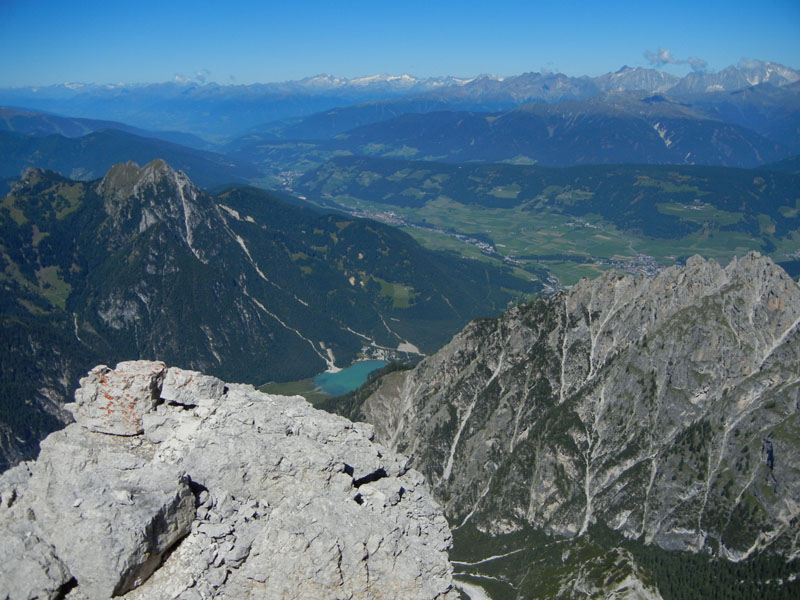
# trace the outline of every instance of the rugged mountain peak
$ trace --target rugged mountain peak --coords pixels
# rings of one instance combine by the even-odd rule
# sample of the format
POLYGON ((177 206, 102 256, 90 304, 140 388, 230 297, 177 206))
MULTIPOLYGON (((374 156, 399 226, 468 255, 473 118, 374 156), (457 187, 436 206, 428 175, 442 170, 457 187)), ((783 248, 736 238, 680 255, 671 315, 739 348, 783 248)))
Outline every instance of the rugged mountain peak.
POLYGON ((604 91, 634 91, 663 92, 669 89, 678 82, 679 78, 673 75, 653 69, 639 67, 633 68, 626 65, 615 72, 604 74, 594 79, 597 86, 604 91))
POLYGON ((210 202, 182 171, 176 171, 161 159, 156 159, 142 167, 131 161, 114 165, 97 185, 96 190, 104 199, 104 208, 109 217, 113 231, 112 242, 117 243, 145 230, 156 223, 164 223, 182 238, 197 258, 205 262, 201 252, 193 245, 195 229, 215 214, 210 202), (121 238, 114 240, 114 236, 121 238))
POLYGON ((56 180, 61 181, 65 180, 59 173, 49 170, 36 167, 28 167, 25 171, 20 179, 14 184, 9 192, 10 196, 21 196, 34 194, 42 183, 49 182, 56 180))
POLYGON ((796 70, 774 62, 754 59, 742 59, 737 66, 738 70, 742 72, 750 85, 756 85, 766 82, 781 86, 793 83, 800 81, 800 73, 796 70))
POLYGON ((428 493, 421 474, 408 468, 406 459, 371 441, 373 428, 318 411, 301 399, 263 395, 247 385, 226 384, 213 377, 144 360, 93 369, 77 394, 76 422, 44 440, 38 461, 19 465, 0 477, 0 586, 11 598, 57 598, 73 587, 69 597, 146 599, 235 597, 240 598, 457 598, 446 553, 451 540, 446 521, 428 493), (128 427, 131 407, 144 408, 136 419, 140 433, 120 432, 113 422, 128 427), (97 428, 97 414, 103 413, 103 427, 97 428))
MULTIPOLYGON (((757 371, 769 357, 770 349, 785 335, 793 332, 787 331, 800 315, 800 288, 786 273, 769 258, 754 251, 722 268, 716 261, 696 256, 690 257, 683 266, 674 266, 662 271, 653 278, 622 276, 612 272, 593 280, 584 279, 563 297, 563 307, 573 325, 564 332, 564 345, 578 348, 587 342, 590 347, 586 365, 561 382, 560 398, 565 398, 589 383, 613 356, 638 344, 649 335, 669 326, 681 313, 705 310, 706 305, 719 305, 723 315, 715 315, 706 327, 725 326, 739 349, 747 342, 748 351, 721 355, 719 363, 727 368, 725 376, 734 378, 757 371)), ((568 362, 574 357, 567 353, 562 360, 568 362)), ((703 344, 699 336, 694 343, 703 344)))
POLYGON ((526 523, 558 535, 577 536, 595 522, 669 549, 713 552, 736 561, 768 548, 787 556, 796 556, 800 496, 799 445, 794 431, 800 424, 800 286, 768 258, 752 253, 725 266, 696 256, 651 278, 606 274, 594 280, 583 280, 566 293, 517 307, 497 319, 474 321, 438 353, 425 359, 414 370, 388 376, 362 407, 363 417, 376 424, 377 439, 410 456, 413 464, 429 476, 454 523, 471 522, 491 533, 514 531, 526 523))
POLYGON ((180 183, 185 183, 189 179, 181 172, 174 171, 163 159, 155 159, 141 168, 133 161, 117 164, 111 167, 98 186, 98 191, 106 197, 113 196, 124 198, 139 195, 143 189, 150 188, 154 189, 163 183, 178 182, 179 177, 184 180, 180 183))
POLYGON ((783 86, 792 84, 800 80, 800 72, 780 64, 757 60, 744 59, 736 66, 730 66, 718 72, 712 72, 698 71, 689 73, 670 90, 670 94, 699 93, 721 91, 732 91, 766 83, 776 86, 783 86))
POLYGON ((37 181, 48 173, 54 173, 50 171, 36 167, 28 167, 23 174, 19 181, 15 185, 15 189, 17 185, 18 186, 24 186, 29 185, 33 182, 37 181))

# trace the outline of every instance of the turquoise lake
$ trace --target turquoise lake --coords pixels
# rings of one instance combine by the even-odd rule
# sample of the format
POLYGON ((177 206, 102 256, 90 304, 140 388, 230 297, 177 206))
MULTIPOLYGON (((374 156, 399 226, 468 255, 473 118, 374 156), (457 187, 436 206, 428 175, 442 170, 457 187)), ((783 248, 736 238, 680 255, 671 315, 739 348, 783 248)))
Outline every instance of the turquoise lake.
POLYGON ((367 379, 368 375, 372 372, 385 366, 388 362, 379 360, 369 360, 355 363, 351 366, 336 373, 322 373, 314 378, 314 384, 320 388, 323 392, 332 396, 341 395, 354 390, 361 386, 367 379))

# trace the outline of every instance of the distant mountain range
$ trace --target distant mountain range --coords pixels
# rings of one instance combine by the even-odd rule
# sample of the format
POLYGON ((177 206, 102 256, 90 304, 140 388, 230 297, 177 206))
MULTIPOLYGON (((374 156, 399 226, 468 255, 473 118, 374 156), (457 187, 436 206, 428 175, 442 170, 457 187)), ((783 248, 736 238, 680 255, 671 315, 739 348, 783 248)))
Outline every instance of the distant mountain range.
POLYGON ((533 103, 501 113, 470 113, 450 111, 421 114, 411 113, 348 131, 333 140, 334 144, 355 154, 454 161, 515 162, 553 166, 588 164, 652 163, 697 164, 750 167, 784 158, 794 151, 742 126, 708 118, 689 106, 659 96, 641 97, 630 94, 609 94, 588 99, 567 101, 556 104, 533 103))
POLYGON ((228 144, 223 150, 239 161, 255 163, 277 185, 290 185, 294 179, 337 156, 353 155, 454 162, 503 162, 552 166, 571 166, 585 164, 697 164, 723 166, 754 167, 784 159, 800 153, 800 83, 777 88, 767 83, 746 90, 689 96, 680 100, 659 94, 640 94, 632 92, 610 92, 580 100, 571 100, 558 103, 532 103, 500 112, 462 111, 441 103, 400 100, 365 104, 335 109, 289 124, 278 125, 261 133, 255 131, 228 144))
MULTIPOLYGON (((738 90, 688 94, 681 96, 670 96, 660 91, 610 90, 581 99, 572 99, 550 104, 550 108, 543 107, 541 102, 529 103, 530 107, 538 107, 539 111, 557 114, 561 105, 570 113, 586 111, 597 112, 602 105, 620 110, 625 105, 635 115, 643 111, 652 116, 659 102, 663 103, 661 110, 670 104, 672 111, 684 117, 717 120, 747 128, 784 145, 800 148, 800 82, 775 88, 770 82, 738 90), (651 105, 636 104, 636 100, 645 101, 651 105)), ((265 134, 284 139, 327 139, 359 127, 389 120, 406 114, 453 111, 490 113, 505 112, 516 107, 515 103, 484 103, 468 101, 458 102, 452 99, 396 99, 379 102, 373 102, 332 109, 302 119, 275 123, 252 129, 251 135, 265 134)))
POLYGON ((0 89, 0 105, 16 106, 90 118, 122 121, 144 129, 159 130, 180 130, 216 140, 226 138, 271 121, 301 117, 352 104, 401 98, 415 98, 458 105, 479 104, 489 111, 503 110, 529 102, 556 102, 586 98, 610 91, 635 91, 649 93, 668 93, 673 96, 722 91, 732 91, 766 83, 779 88, 800 81, 800 74, 797 70, 770 62, 749 60, 716 73, 694 72, 680 79, 653 69, 624 67, 618 71, 597 77, 573 77, 558 73, 529 73, 508 77, 487 75, 471 78, 441 77, 421 79, 406 75, 378 75, 349 79, 323 75, 290 82, 246 85, 228 85, 173 82, 159 84, 125 85, 64 84, 55 86, 0 89))
POLYGON ((29 108, 0 108, 0 179, 18 177, 29 165, 52 169, 68 177, 87 179, 99 177, 114 163, 130 160, 143 164, 161 156, 205 187, 232 182, 248 182, 267 187, 290 188, 294 180, 332 158, 347 155, 457 162, 503 162, 557 166, 600 164, 694 164, 752 168, 800 154, 800 72, 774 63, 748 61, 716 73, 693 73, 681 79, 654 69, 626 67, 599 77, 571 77, 556 73, 527 73, 511 77, 441 78, 424 79, 384 75, 352 79, 319 76, 293 82, 239 86, 179 83, 127 86, 70 85, 0 90, 0 102, 29 108))
POLYGON ((109 129, 114 129, 141 137, 153 138, 202 150, 212 150, 215 146, 193 135, 177 131, 149 131, 130 126, 121 122, 67 117, 34 111, 4 107, 0 107, 0 131, 12 132, 23 135, 35 135, 39 136, 56 134, 71 138, 80 137, 93 132, 109 129))
POLYGON ((195 149, 159 139, 143 137, 115 128, 95 130, 78 137, 66 137, 61 134, 39 135, 38 131, 24 135, 0 130, 0 178, 19 177, 29 166, 52 170, 74 179, 89 180, 101 177, 117 162, 134 161, 144 164, 158 158, 164 158, 196 180, 197 184, 206 187, 230 183, 244 183, 257 179, 261 171, 243 159, 235 159, 222 154, 195 149))

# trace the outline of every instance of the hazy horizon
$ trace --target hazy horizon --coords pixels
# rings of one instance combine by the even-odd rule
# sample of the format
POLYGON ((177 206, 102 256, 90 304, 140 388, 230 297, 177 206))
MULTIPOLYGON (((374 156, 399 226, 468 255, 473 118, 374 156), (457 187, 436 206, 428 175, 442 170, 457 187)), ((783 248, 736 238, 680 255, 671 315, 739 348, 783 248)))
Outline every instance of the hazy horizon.
POLYGON ((101 85, 158 83, 185 80, 226 85, 294 81, 324 73, 349 79, 383 73, 423 78, 440 76, 473 77, 483 74, 509 76, 529 72, 559 72, 571 76, 598 76, 623 67, 653 67, 681 76, 693 69, 718 71, 747 58, 777 63, 792 68, 800 68, 800 4, 787 0, 775 0, 755 5, 744 1, 696 3, 680 0, 667 6, 620 1, 602 3, 565 2, 556 6, 511 0, 501 0, 488 6, 473 2, 408 3, 394 6, 359 1, 337 4, 314 0, 275 6, 240 1, 222 5, 204 1, 118 3, 9 0, 0 4, 0 52, 7 59, 0 64, 0 87, 44 86, 72 82, 101 85))
MULTIPOLYGON (((471 80, 487 77, 509 78, 531 72, 561 74, 573 77, 592 77, 616 72, 625 67, 652 69, 665 72, 682 77, 692 71, 689 67, 685 69, 660 67, 652 65, 638 65, 624 64, 595 75, 579 74, 570 74, 547 69, 523 71, 516 73, 492 73, 460 74, 444 73, 423 77, 413 73, 403 73, 385 72, 365 73, 351 77, 345 77, 335 73, 315 73, 292 79, 270 81, 238 82, 221 82, 209 79, 203 72, 188 76, 179 74, 168 80, 156 81, 119 82, 101 81, 63 81, 41 84, 34 84, 15 86, 0 85, 4 89, 41 88, 62 86, 75 88, 93 86, 113 88, 114 87, 132 87, 171 84, 175 83, 199 86, 212 85, 227 87, 257 85, 278 85, 298 82, 319 77, 328 77, 350 81, 379 76, 390 76, 395 77, 408 76, 421 80, 450 77, 454 79, 471 80)), ((744 56, 739 62, 716 69, 703 69, 703 72, 711 73, 721 71, 731 66, 736 67, 747 61, 769 62, 796 70, 800 68, 791 65, 744 56)))

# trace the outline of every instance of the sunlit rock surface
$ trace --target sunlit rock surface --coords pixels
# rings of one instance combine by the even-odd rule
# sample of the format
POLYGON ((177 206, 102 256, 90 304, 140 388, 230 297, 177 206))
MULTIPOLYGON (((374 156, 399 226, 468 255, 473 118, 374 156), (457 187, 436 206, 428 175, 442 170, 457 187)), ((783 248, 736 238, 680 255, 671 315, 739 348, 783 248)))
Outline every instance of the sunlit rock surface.
POLYGON ((582 535, 592 523, 602 523, 624 534, 668 549, 709 552, 737 561, 768 548, 787 557, 797 556, 800 507, 800 286, 769 259, 752 253, 724 267, 696 256, 651 278, 607 274, 577 283, 569 292, 516 307, 499 318, 474 321, 441 350, 410 371, 389 374, 361 408, 361 418, 375 424, 377 440, 410 457, 413 466, 425 473, 454 528, 468 522, 491 534, 510 532, 528 524, 559 536, 582 535))
POLYGON ((78 421, 44 440, 39 460, 17 466, 0 477, 0 589, 10 598, 125 598, 457 598, 447 554, 451 533, 438 505, 432 500, 421 474, 407 467, 406 459, 371 441, 373 428, 315 410, 302 399, 268 396, 246 385, 227 385, 215 378, 146 361, 131 361, 110 369, 98 366, 84 379, 71 408, 78 421))

